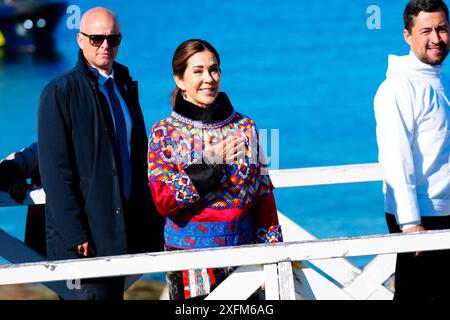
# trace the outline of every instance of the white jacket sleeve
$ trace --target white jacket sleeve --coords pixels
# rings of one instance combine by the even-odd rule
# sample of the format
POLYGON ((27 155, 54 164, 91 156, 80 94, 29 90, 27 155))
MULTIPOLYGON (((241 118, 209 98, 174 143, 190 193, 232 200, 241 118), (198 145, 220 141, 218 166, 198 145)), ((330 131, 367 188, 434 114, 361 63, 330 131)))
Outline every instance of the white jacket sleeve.
POLYGON ((415 133, 415 119, 413 109, 414 101, 414 97, 410 94, 406 84, 399 82, 394 82, 387 80, 380 87, 375 97, 374 103, 375 115, 377 124, 376 133, 379 152, 379 161, 382 168, 386 190, 385 191, 387 199, 393 209, 398 224, 404 229, 421 223, 421 220, 416 191, 416 177, 411 142, 415 133))

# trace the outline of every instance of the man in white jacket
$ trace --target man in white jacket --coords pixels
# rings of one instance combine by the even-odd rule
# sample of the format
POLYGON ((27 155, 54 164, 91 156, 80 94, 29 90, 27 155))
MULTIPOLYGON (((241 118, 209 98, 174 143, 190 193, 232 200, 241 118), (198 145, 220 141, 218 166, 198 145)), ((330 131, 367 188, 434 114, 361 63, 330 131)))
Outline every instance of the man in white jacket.
MULTIPOLYGON (((380 86, 374 100, 379 158, 384 177, 383 189, 387 222, 390 232, 409 232, 438 229, 450 229, 450 83, 443 73, 443 63, 449 51, 449 35, 448 8, 442 0, 411 0, 407 5, 404 12, 404 20, 405 24, 404 37, 411 49, 408 56, 389 56, 386 80, 380 86)), ((431 252, 401 253, 397 255, 394 299, 448 299, 450 295, 450 250, 442 250, 431 252)))

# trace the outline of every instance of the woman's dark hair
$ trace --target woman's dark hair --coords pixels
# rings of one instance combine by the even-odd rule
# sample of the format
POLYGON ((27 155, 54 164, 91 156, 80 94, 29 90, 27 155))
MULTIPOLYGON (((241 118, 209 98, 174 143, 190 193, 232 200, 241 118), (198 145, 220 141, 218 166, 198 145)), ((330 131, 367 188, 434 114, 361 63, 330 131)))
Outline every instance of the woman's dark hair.
POLYGON ((445 14, 448 22, 449 17, 449 13, 447 5, 441 0, 411 0, 406 6, 403 14, 405 29, 407 29, 410 34, 414 25, 414 18, 418 16, 421 11, 428 12, 437 12, 442 10, 445 14))
MULTIPOLYGON (((190 39, 183 42, 179 45, 175 51, 172 61, 172 65, 173 75, 182 78, 187 67, 187 62, 191 56, 197 53, 205 51, 209 51, 214 54, 215 57, 220 68, 220 59, 219 55, 217 51, 211 44, 204 40, 198 39, 190 39)), ((176 86, 172 93, 171 101, 174 108, 176 99, 181 89, 176 86)))

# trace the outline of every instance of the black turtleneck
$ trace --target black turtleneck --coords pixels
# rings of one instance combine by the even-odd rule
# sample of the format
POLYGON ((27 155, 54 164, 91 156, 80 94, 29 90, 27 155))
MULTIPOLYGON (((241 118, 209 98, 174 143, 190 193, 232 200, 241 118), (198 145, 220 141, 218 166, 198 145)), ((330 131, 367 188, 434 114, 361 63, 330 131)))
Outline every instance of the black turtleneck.
MULTIPOLYGON (((222 92, 220 92, 214 102, 214 103, 206 107, 200 107, 186 100, 179 94, 176 100, 174 111, 187 118, 204 123, 212 123, 224 120, 231 116, 234 110, 232 105, 226 94, 222 92)), ((224 174, 224 164, 211 164, 206 158, 202 158, 202 162, 197 164, 190 164, 185 170, 195 187, 201 197, 212 191, 221 185, 224 174)))
POLYGON ((200 121, 204 123, 212 123, 224 120, 231 116, 234 110, 228 97, 224 92, 220 92, 214 102, 214 103, 206 107, 201 107, 194 104, 186 100, 179 93, 175 104, 174 111, 183 116, 196 121, 200 121))

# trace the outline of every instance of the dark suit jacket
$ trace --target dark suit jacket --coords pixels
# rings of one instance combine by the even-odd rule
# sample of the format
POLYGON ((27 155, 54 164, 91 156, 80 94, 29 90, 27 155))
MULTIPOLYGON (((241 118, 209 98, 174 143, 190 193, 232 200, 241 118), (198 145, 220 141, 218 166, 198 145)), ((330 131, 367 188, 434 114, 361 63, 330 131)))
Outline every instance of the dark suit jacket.
POLYGON ((89 67, 81 51, 77 64, 73 69, 51 81, 44 89, 41 95, 38 116, 38 150, 41 175, 46 197, 47 252, 49 259, 65 259, 77 257, 72 249, 77 245, 89 241, 94 244, 98 256, 163 250, 163 220, 156 212, 148 189, 147 166, 147 136, 143 118, 138 99, 138 89, 137 82, 132 80, 126 67, 114 62, 115 81, 129 109, 133 124, 131 152, 132 172, 132 192, 128 201, 123 198, 121 187, 121 169, 115 146, 115 136, 111 113, 105 97, 98 88, 98 72, 89 67))

